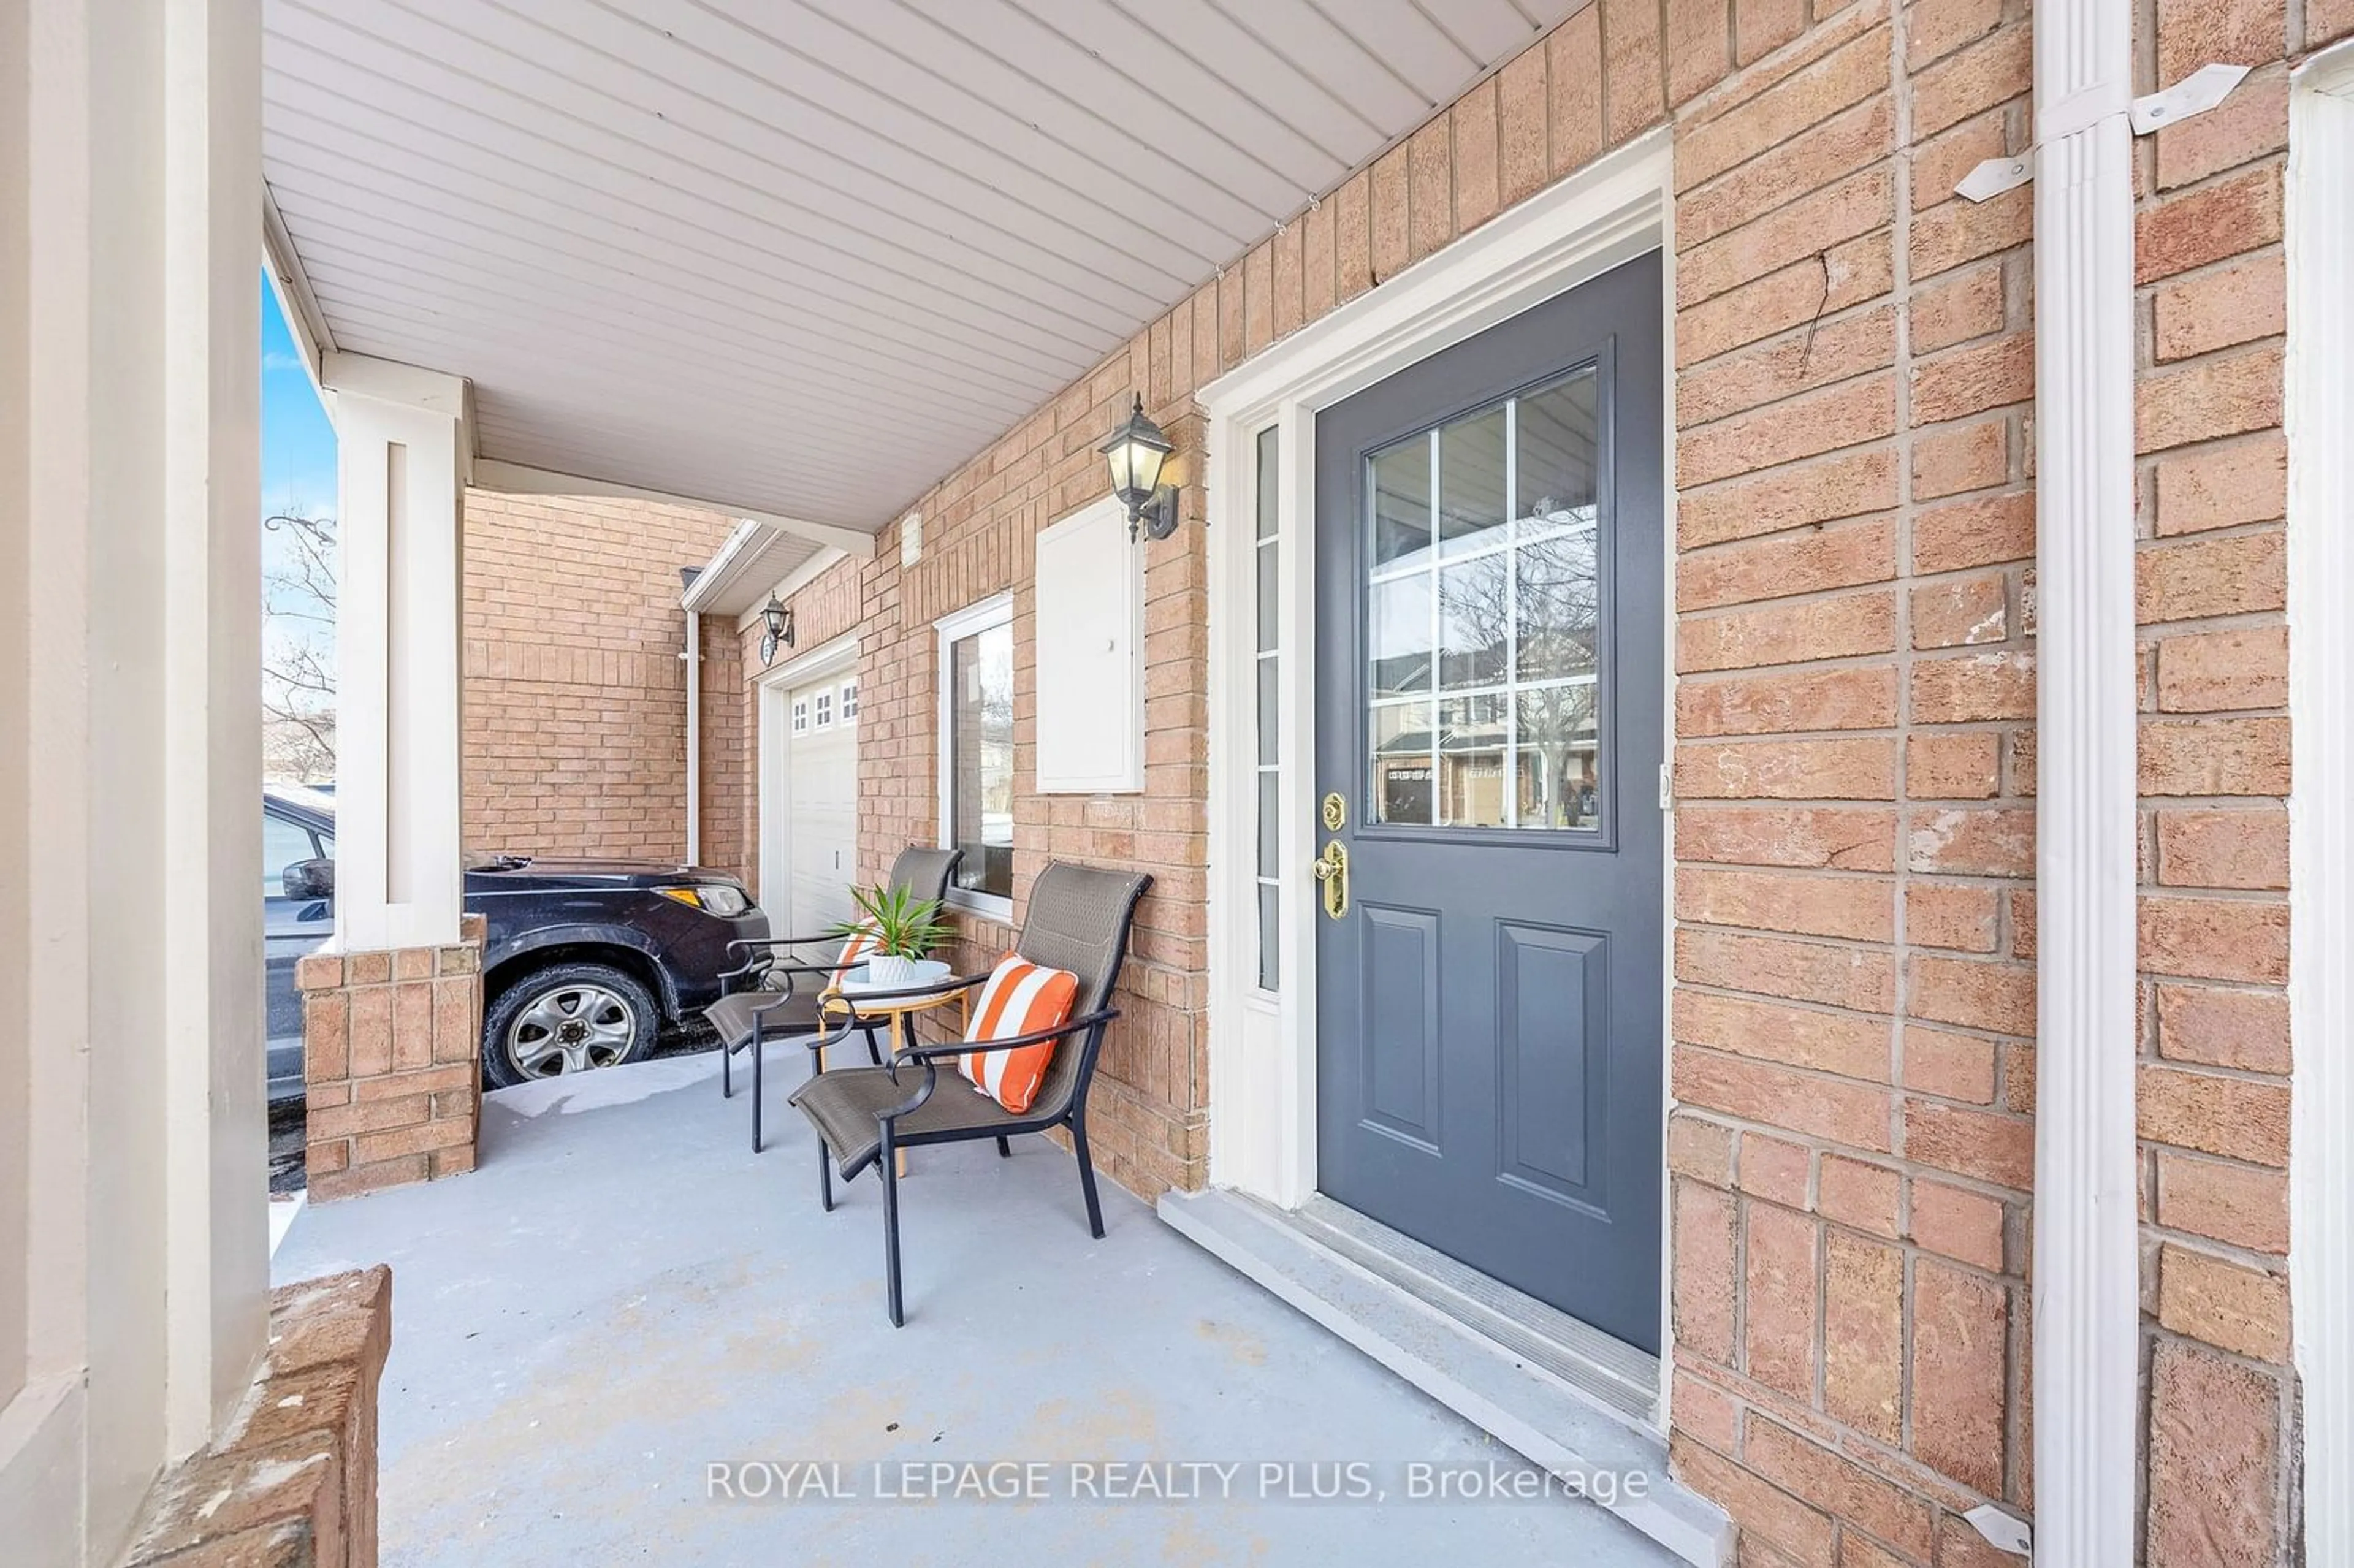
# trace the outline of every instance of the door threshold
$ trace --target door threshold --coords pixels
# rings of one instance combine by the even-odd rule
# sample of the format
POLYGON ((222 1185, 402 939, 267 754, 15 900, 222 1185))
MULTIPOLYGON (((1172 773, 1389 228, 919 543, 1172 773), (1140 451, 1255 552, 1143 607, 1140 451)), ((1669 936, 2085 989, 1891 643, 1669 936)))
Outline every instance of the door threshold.
POLYGON ((1163 1222, 1542 1467, 1562 1477, 1610 1475, 1613 1485, 1589 1487, 1585 1495, 1687 1563, 1714 1568, 1732 1562, 1733 1528, 1722 1510, 1672 1478, 1664 1436, 1657 1426, 1659 1362, 1647 1355, 1326 1198, 1289 1213, 1227 1190, 1166 1193, 1157 1205, 1163 1222))
POLYGON ((1660 1364, 1653 1356, 1320 1192, 1288 1216, 1329 1247, 1470 1330, 1500 1344, 1578 1392, 1648 1428, 1659 1426, 1660 1364))

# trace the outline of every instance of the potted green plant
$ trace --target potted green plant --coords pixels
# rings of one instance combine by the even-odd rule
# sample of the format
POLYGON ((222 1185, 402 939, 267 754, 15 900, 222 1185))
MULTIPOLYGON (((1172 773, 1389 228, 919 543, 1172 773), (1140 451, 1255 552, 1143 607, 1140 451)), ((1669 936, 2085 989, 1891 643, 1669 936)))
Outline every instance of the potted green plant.
POLYGON ((940 918, 941 906, 938 900, 917 898, 906 887, 880 885, 851 892, 859 916, 837 925, 831 933, 847 938, 863 935, 867 940, 864 955, 864 980, 868 985, 885 989, 915 985, 945 976, 947 965, 930 959, 930 953, 953 934, 940 918))

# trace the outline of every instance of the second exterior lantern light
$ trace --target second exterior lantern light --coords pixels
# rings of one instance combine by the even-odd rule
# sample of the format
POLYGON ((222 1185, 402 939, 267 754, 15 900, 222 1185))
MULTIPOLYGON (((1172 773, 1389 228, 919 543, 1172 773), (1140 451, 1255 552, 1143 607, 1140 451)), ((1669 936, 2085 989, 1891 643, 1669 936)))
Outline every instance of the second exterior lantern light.
POLYGON ((764 664, 773 664, 779 647, 790 648, 794 642, 793 611, 772 592, 762 612, 764 630, 760 641, 760 650, 764 664))
POLYGON ((1099 449, 1108 461, 1114 496, 1126 507, 1132 540, 1140 524, 1153 540, 1166 539, 1175 531, 1179 521, 1179 493, 1175 485, 1162 482, 1163 467, 1175 448, 1165 434, 1144 412, 1140 394, 1129 418, 1099 449))

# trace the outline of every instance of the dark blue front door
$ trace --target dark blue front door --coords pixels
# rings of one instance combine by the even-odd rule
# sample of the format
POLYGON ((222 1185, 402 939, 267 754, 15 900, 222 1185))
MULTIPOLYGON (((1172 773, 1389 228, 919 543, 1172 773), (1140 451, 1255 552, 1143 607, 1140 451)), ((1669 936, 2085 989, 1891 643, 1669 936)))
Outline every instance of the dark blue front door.
POLYGON ((1319 837, 1348 855, 1348 907, 1318 922, 1319 1185, 1336 1199, 1629 1342, 1659 1348, 1662 1086, 1663 758, 1665 668, 1660 269, 1655 254, 1630 262, 1384 381, 1320 414, 1317 425, 1319 700, 1316 790, 1329 802, 1319 837))

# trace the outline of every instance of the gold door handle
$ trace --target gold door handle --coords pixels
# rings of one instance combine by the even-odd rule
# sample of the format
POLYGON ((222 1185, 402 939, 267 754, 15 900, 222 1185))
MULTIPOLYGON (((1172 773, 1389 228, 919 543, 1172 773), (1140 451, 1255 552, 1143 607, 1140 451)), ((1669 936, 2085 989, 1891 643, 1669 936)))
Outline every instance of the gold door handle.
POLYGON ((1313 874, 1320 886, 1324 912, 1329 918, 1340 919, 1347 914, 1349 904, 1349 859, 1346 848, 1338 839, 1328 841, 1321 854, 1312 863, 1313 874))

